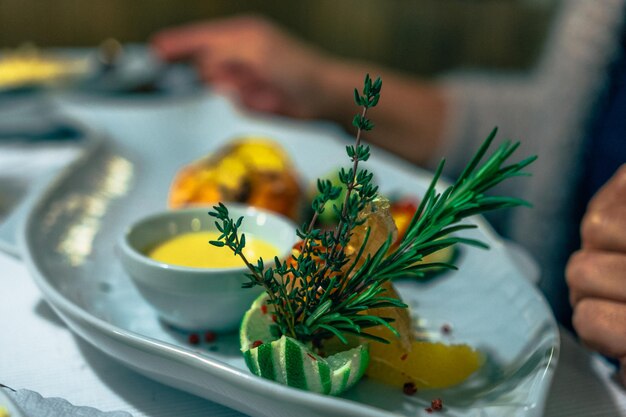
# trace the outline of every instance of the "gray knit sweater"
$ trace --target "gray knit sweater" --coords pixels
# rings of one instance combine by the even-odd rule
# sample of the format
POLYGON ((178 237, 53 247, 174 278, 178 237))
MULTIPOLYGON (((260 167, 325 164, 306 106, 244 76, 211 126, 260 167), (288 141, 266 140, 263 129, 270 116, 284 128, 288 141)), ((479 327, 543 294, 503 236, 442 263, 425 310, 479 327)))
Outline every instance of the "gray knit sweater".
POLYGON ((574 193, 580 172, 580 160, 583 150, 583 141, 590 118, 606 83, 607 67, 615 55, 622 23, 625 13, 626 0, 562 0, 562 6, 537 65, 529 73, 512 75, 468 73, 451 74, 441 80, 451 106, 450 118, 441 154, 446 156, 449 172, 456 175, 466 161, 468 149, 475 149, 495 126, 499 126, 499 138, 521 140, 520 155, 538 154, 539 158, 529 170, 534 174, 531 178, 516 179, 496 191, 523 197, 531 202, 535 207, 515 209, 489 218, 502 234, 522 244, 532 253, 542 268, 540 286, 552 305, 558 319, 567 321, 568 301, 564 273, 564 268, 568 255, 566 248, 574 220, 573 205, 574 193))

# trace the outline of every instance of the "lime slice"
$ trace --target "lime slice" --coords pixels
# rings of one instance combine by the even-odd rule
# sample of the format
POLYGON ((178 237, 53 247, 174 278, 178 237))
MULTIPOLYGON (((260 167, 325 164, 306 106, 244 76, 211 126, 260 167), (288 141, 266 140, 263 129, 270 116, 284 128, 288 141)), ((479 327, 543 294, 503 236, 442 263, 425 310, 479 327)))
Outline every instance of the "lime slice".
POLYGON ((318 393, 337 395, 354 385, 363 375, 369 363, 368 345, 362 344, 345 351, 326 357, 319 356, 304 344, 290 337, 282 336, 277 339, 271 333, 270 328, 273 323, 271 311, 264 307, 268 296, 263 293, 252 305, 243 318, 240 331, 240 341, 246 364, 251 372, 258 376, 290 386, 318 393))

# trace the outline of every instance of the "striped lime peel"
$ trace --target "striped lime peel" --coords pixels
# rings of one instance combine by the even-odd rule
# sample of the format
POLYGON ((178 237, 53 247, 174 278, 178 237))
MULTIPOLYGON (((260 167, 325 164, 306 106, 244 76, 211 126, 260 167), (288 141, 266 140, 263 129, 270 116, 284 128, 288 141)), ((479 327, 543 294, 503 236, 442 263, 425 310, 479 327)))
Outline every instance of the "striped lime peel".
POLYGON ((240 331, 240 342, 246 365, 253 374, 289 386, 323 394, 338 395, 353 386, 363 375, 369 363, 368 344, 362 344, 348 350, 340 352, 325 358, 315 353, 306 345, 290 337, 282 336, 277 339, 270 333, 270 327, 273 323, 271 313, 262 308, 268 298, 263 293, 252 305, 243 318, 240 331))

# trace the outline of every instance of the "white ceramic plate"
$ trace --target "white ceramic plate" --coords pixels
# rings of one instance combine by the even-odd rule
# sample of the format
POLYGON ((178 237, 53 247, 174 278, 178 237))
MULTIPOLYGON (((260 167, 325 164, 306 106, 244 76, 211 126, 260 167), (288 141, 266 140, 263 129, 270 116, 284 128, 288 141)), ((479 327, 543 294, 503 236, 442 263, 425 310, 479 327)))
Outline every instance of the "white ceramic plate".
MULTIPOLYGON (((168 186, 177 169, 241 133, 263 133, 280 141, 293 156, 306 182, 346 162, 344 137, 328 127, 279 120, 255 119, 240 115, 221 100, 211 97, 165 106, 110 105, 93 108, 64 102, 65 110, 81 120, 105 126, 112 139, 92 148, 46 191, 29 215, 21 239, 22 254, 45 298, 74 331, 102 351, 143 374, 170 385, 254 416, 405 416, 428 415, 425 409, 434 397, 444 398, 445 416, 540 416, 557 361, 559 344, 557 327, 545 301, 525 277, 526 272, 514 262, 508 249, 480 218, 473 219, 480 227, 469 234, 491 244, 491 251, 463 247, 457 262, 461 270, 426 282, 405 281, 398 284, 400 292, 420 319, 420 323, 433 338, 472 344, 486 354, 487 362, 480 372, 461 386, 440 392, 423 391, 414 396, 405 396, 402 392, 365 380, 338 399, 285 387, 250 375, 239 352, 236 334, 220 335, 216 343, 190 346, 185 335, 167 328, 134 289, 116 257, 114 243, 129 222, 164 207, 168 186), (439 331, 443 324, 451 325, 453 330, 447 337, 439 331)), ((419 195, 426 189, 430 175, 375 149, 367 167, 374 172, 383 191, 419 195)))
POLYGON ((72 120, 67 120, 61 115, 55 114, 54 109, 46 106, 45 102, 35 100, 32 106, 15 104, 1 111, 0 124, 0 250, 18 256, 17 235, 31 204, 49 184, 57 172, 67 165, 95 141, 95 133, 83 125, 72 120))

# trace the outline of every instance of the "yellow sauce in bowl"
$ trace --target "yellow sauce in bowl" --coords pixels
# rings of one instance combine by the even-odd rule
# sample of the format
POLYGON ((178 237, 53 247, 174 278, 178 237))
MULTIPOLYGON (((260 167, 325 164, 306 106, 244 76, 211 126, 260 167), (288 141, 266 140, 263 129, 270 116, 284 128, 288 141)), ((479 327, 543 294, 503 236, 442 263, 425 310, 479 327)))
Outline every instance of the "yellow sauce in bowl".
MULTIPOLYGON (((219 232, 191 232, 176 236, 158 245, 146 253, 150 258, 159 262, 185 267, 200 268, 216 268, 239 267, 244 266, 242 259, 234 254, 229 248, 212 246, 209 241, 218 239, 219 232)), ((246 244, 243 253, 248 260, 253 263, 260 257, 267 261, 271 261, 274 257, 279 255, 279 250, 271 244, 246 233, 246 244)))

